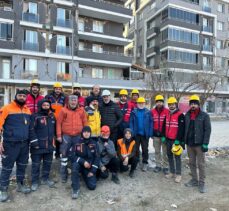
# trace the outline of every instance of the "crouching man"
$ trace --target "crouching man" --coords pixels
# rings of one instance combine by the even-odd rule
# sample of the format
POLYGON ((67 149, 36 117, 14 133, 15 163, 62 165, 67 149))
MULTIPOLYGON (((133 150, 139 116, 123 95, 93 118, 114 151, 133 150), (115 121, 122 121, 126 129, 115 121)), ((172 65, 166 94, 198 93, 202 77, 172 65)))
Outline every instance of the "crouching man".
POLYGON ((91 137, 91 130, 89 126, 85 126, 82 131, 81 136, 76 142, 76 144, 74 148, 74 153, 75 153, 73 162, 72 167, 72 199, 77 199, 79 195, 80 186, 79 181, 80 181, 79 176, 80 171, 81 173, 83 178, 89 190, 95 190, 97 181, 96 178, 96 172, 98 168, 99 164, 99 156, 97 148, 97 144, 91 137))

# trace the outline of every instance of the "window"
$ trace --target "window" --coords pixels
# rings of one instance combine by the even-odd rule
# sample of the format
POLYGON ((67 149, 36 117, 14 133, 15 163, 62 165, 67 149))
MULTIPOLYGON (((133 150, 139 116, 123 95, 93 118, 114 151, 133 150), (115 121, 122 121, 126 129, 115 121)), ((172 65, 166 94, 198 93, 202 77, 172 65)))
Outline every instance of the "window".
POLYGON ((84 42, 79 42, 79 50, 84 50, 84 42))
POLYGON ((217 49, 223 49, 223 41, 221 40, 217 40, 216 45, 217 49))
POLYGON ((78 24, 78 30, 80 31, 84 31, 84 19, 80 18, 79 17, 78 24))
POLYGON ((221 31, 225 30, 224 29, 224 22, 222 22, 218 21, 217 24, 217 29, 221 31))
POLYGON ((152 38, 148 40, 147 43, 147 48, 150 48, 155 46, 155 40, 156 39, 152 38))
POLYGON ((108 69, 108 79, 115 79, 115 70, 113 69, 108 69))
POLYGON ((174 50, 169 50, 168 53, 169 57, 168 55, 168 60, 173 62, 184 63, 190 64, 194 64, 198 63, 198 55, 194 53, 185 52, 174 50))
POLYGON ((166 20, 168 17, 168 9, 166 9, 162 11, 162 21, 166 20))
POLYGON ((103 33, 103 22, 99 21, 97 21, 93 20, 93 31, 103 33))
POLYGON ((34 44, 38 43, 38 35, 36 31, 34 31, 26 30, 25 33, 25 41, 29 43, 34 43, 34 44))
POLYGON ((37 60, 35 59, 24 59, 24 71, 26 72, 30 72, 34 74, 37 74, 37 60))
POLYGON ((2 60, 2 78, 5 79, 9 79, 10 77, 10 71, 11 67, 10 69, 11 64, 10 60, 4 60, 6 59, 2 60))
POLYGON ((155 65, 155 57, 151 57, 147 59, 147 65, 151 67, 154 67, 155 65))
POLYGON ((12 24, 6 23, 0 23, 0 39, 7 40, 11 40, 12 38, 12 24))
POLYGON ((38 14, 37 5, 37 3, 33 2, 27 2, 29 3, 24 3, 23 6, 23 12, 29 13, 32 14, 38 14))
POLYGON ((225 8, 224 4, 218 3, 217 10, 218 12, 223 13, 224 13, 225 9, 225 8))
POLYGON ((69 74, 70 72, 70 71, 69 68, 70 70, 69 65, 70 67, 69 63, 61 62, 57 62, 57 73, 60 74, 69 74))
POLYGON ((155 20, 151 21, 147 23, 147 28, 150 29, 154 27, 155 27, 155 20))
POLYGON ((103 49, 102 45, 97 44, 93 44, 92 49, 93 52, 102 53, 103 53, 103 49))
POLYGON ((57 8, 57 19, 64 20, 70 20, 70 11, 62 8, 57 8))
POLYGON ((168 39, 168 29, 166 29, 161 32, 162 36, 162 42, 169 40, 168 39))
POLYGON ((63 35, 57 35, 57 46, 61 46, 64 47, 69 46, 69 37, 67 37, 63 35))
POLYGON ((103 78, 103 69, 99 68, 92 68, 92 78, 103 78))
POLYGON ((203 57, 203 68, 205 69, 209 69, 209 67, 211 66, 210 62, 211 64, 210 60, 211 61, 209 57, 203 57))

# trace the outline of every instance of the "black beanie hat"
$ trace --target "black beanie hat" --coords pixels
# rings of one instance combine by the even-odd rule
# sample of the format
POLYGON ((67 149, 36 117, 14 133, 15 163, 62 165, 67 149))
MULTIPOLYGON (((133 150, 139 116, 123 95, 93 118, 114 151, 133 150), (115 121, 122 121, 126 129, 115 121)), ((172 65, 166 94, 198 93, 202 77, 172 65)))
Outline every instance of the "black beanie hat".
POLYGON ((98 97, 94 96, 89 96, 87 102, 88 100, 88 104, 89 106, 91 102, 95 100, 99 101, 98 100, 98 97))
POLYGON ((88 126, 84 126, 81 133, 82 134, 85 132, 90 132, 91 134, 91 128, 88 126))
POLYGON ((133 134, 132 131, 130 128, 126 128, 124 131, 124 137, 126 133, 126 132, 130 132, 132 137, 133 134))
POLYGON ((27 95, 28 93, 28 91, 24 89, 21 90, 20 88, 18 91, 17 89, 16 95, 21 94, 27 95))

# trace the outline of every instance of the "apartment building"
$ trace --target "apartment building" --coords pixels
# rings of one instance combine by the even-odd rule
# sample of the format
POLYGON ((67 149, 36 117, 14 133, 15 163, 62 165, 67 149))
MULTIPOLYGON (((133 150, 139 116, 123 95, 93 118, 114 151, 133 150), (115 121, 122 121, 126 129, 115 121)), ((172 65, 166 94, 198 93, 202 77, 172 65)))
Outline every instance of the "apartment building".
MULTIPOLYGON (((173 71, 181 82, 188 83, 191 79, 194 73, 203 72, 207 74, 211 74, 218 69, 223 70, 227 76, 229 65, 228 43, 229 21, 228 17, 229 7, 228 1, 204 0, 158 0, 154 1, 146 0, 139 0, 133 1, 129 0, 126 4, 135 11, 135 17, 129 23, 129 29, 128 38, 134 38, 134 47, 129 49, 134 55, 133 61, 153 71, 165 69, 173 71)), ((228 77, 224 77, 213 96, 209 98, 205 106, 206 110, 213 113, 229 112, 229 94, 228 77)))

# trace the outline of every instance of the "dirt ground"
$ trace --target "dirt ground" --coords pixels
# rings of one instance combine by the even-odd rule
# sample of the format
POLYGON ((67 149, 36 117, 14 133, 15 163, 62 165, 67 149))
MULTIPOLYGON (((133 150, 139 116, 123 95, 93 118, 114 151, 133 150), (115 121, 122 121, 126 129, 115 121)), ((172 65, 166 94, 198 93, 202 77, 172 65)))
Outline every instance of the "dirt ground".
MULTIPOLYGON (((57 211, 62 210, 97 210, 102 211, 125 210, 132 210, 169 211, 175 210, 188 211, 229 211, 229 155, 228 151, 222 155, 215 156, 213 152, 207 159, 207 178, 206 180, 208 192, 205 194, 200 194, 196 188, 188 188, 183 185, 190 179, 189 170, 187 166, 187 158, 183 155, 183 176, 181 184, 177 184, 172 180, 165 179, 162 173, 157 174, 152 172, 152 167, 147 173, 143 172, 138 168, 134 179, 129 178, 126 172, 120 175, 121 184, 117 185, 110 181, 110 178, 106 180, 99 180, 95 191, 90 191, 86 189, 84 183, 81 183, 81 190, 79 199, 75 200, 71 200, 71 193, 70 180, 64 185, 58 181, 59 177, 57 171, 53 171, 53 178, 57 181, 56 188, 50 189, 45 186, 40 186, 39 190, 28 195, 21 194, 15 192, 15 182, 10 186, 11 198, 8 202, 0 204, 0 211, 6 211, 13 210, 34 211, 53 210, 57 211), (176 204, 177 208, 171 206, 176 204)), ((58 162, 56 160, 52 168, 57 169, 58 162)), ((150 159, 153 160, 152 154, 150 159)))

